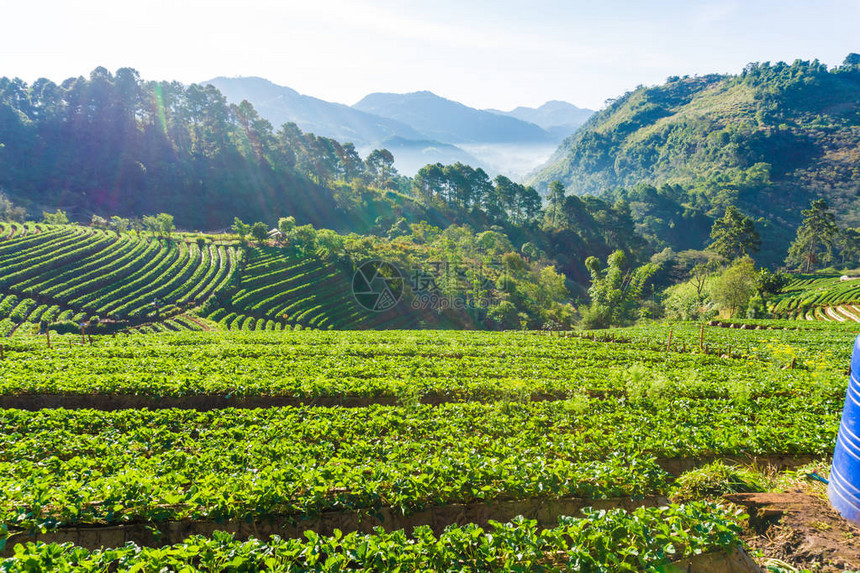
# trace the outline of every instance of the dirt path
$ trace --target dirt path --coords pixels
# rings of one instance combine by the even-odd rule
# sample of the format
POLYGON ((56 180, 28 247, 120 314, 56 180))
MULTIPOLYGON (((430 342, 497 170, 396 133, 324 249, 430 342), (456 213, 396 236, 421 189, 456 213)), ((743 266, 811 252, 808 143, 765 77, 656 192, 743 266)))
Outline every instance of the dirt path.
POLYGON ((784 493, 754 493, 725 495, 727 500, 745 507, 750 517, 750 533, 746 540, 752 549, 760 549, 766 558, 775 558, 788 563, 798 569, 825 573, 841 571, 860 570, 860 530, 845 520, 824 500, 800 489, 784 493))

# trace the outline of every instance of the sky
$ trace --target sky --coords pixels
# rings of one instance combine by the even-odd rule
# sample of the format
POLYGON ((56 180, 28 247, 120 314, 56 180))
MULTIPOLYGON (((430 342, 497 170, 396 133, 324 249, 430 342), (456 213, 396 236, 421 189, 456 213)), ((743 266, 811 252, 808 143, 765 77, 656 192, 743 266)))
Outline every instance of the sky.
POLYGON ((831 66, 840 64, 848 52, 860 52, 860 0, 704 0, 671 1, 565 0, 149 0, 145 3, 116 0, 42 0, 31 2, 5 0, 0 16, 0 76, 18 77, 29 83, 43 76, 56 82, 85 75, 100 65, 112 71, 124 66, 136 69, 144 79, 201 82, 217 76, 258 76, 323 99, 352 105, 370 92, 407 92, 427 90, 474 107, 508 110, 520 105, 533 107, 554 99, 593 109, 637 86, 661 84, 668 76, 740 72, 746 63, 815 58, 831 66))

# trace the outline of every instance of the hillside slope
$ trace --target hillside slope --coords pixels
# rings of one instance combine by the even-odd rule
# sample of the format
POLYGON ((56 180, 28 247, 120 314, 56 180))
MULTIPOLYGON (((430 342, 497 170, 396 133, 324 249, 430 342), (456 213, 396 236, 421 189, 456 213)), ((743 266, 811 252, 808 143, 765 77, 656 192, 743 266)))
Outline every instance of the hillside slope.
POLYGON ((631 188, 640 183, 682 185, 689 205, 718 215, 727 204, 735 204, 756 217, 764 217, 789 230, 799 222, 799 212, 814 197, 825 196, 835 208, 843 224, 860 226, 860 56, 850 55, 843 65, 829 70, 819 61, 748 65, 740 75, 671 78, 662 86, 639 88, 619 98, 589 120, 578 132, 566 139, 546 165, 532 174, 529 182, 543 188, 557 178, 574 194, 600 194, 618 187, 631 188))
POLYGON ((281 246, 241 246, 229 236, 177 234, 169 238, 123 233, 74 225, 25 224, 0 222, 0 338, 11 335, 22 326, 31 333, 39 322, 62 323, 75 331, 79 322, 88 322, 100 331, 133 330, 197 330, 205 324, 196 315, 204 316, 221 327, 233 330, 280 330, 298 328, 331 329, 381 329, 475 325, 466 315, 445 318, 430 310, 416 309, 406 302, 378 311, 361 307, 353 293, 353 268, 348 258, 337 258, 323 248, 305 252, 281 246))

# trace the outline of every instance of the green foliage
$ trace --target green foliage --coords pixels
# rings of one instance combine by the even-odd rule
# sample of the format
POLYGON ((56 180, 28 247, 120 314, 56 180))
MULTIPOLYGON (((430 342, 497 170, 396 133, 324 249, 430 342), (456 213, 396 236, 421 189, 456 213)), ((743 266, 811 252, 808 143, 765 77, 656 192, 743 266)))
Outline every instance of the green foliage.
POLYGON ((772 296, 779 293, 790 283, 792 279, 790 275, 786 273, 778 271, 774 272, 769 269, 764 268, 759 270, 756 280, 756 288, 763 296, 772 296))
POLYGON ((173 570, 194 573, 198 571, 273 572, 368 570, 407 571, 537 571, 628 572, 665 570, 675 560, 736 547, 740 542, 739 515, 718 504, 697 503, 656 508, 641 508, 630 512, 585 510, 584 517, 562 517, 555 528, 540 528, 536 521, 519 517, 508 523, 491 522, 485 529, 473 524, 448 526, 437 538, 428 526, 416 527, 409 536, 403 530, 386 532, 380 527, 371 534, 335 530, 333 536, 321 536, 309 530, 304 538, 238 541, 228 534, 217 531, 210 537, 191 536, 179 544, 161 548, 142 548, 133 544, 114 549, 87 550, 68 543, 62 545, 37 543, 17 544, 11 557, 0 561, 0 568, 11 573, 42 570, 95 572, 112 570, 147 571, 173 570))
POLYGON ((588 292, 591 302, 589 310, 583 314, 583 328, 605 328, 611 325, 620 325, 634 320, 638 303, 646 293, 645 290, 648 282, 656 271, 655 265, 649 263, 633 270, 630 266, 627 257, 623 251, 617 251, 608 257, 606 270, 601 268, 599 260, 595 257, 588 257, 586 264, 591 274, 591 286, 588 292))
POLYGON ((234 217, 233 223, 231 226, 231 230, 237 235, 238 235, 241 242, 244 242, 246 237, 251 231, 251 225, 243 222, 238 217, 234 217))
POLYGON ((295 227, 296 221, 294 217, 291 216, 279 218, 278 223, 278 228, 282 235, 287 236, 290 234, 295 227))
POLYGON ((269 227, 265 223, 261 222, 257 222, 253 224, 250 230, 251 236, 256 240, 258 244, 264 243, 268 238, 269 227))
POLYGON ((686 472, 677 479, 671 497, 678 502, 698 500, 709 497, 719 497, 724 494, 768 491, 768 484, 765 477, 751 470, 728 465, 721 461, 717 461, 697 469, 686 472))
POLYGON ((811 203, 810 208, 802 211, 804 218, 803 222, 797 232, 797 236, 790 246, 786 260, 787 265, 800 269, 805 273, 825 266, 832 261, 834 247, 839 231, 835 221, 835 216, 829 209, 827 201, 823 199, 817 199, 811 203))
POLYGON ((555 180, 549 186, 548 198, 549 208, 550 225, 555 227, 559 218, 559 212, 564 201, 565 195, 565 186, 561 181, 555 180))
POLYGON ((759 250, 761 241, 752 219, 741 214, 739 210, 733 206, 729 206, 726 210, 724 216, 714 222, 710 235, 713 242, 707 248, 730 261, 732 261, 740 257, 748 256, 759 250))
POLYGON ((692 320, 709 319, 716 315, 717 311, 705 293, 706 285, 705 279, 701 284, 701 290, 692 278, 690 281, 671 286, 663 293, 663 302, 667 317, 674 319, 686 321, 692 320))
POLYGON ((69 220, 66 212, 58 208, 55 213, 51 213, 43 211, 42 216, 45 223, 52 225, 61 225, 68 224, 69 220))
POLYGON ((14 203, 10 200, 6 194, 0 191, 0 221, 8 221, 23 222, 25 219, 27 214, 26 209, 14 205, 14 203))
POLYGON ((834 206, 844 224, 854 227, 860 223, 860 207, 854 191, 860 178, 857 128, 860 120, 855 103, 860 95, 860 75, 854 63, 828 69, 822 62, 799 61, 751 64, 740 74, 676 78, 660 86, 640 87, 615 100, 564 142, 552 162, 528 182, 545 190, 553 180, 560 180, 572 195, 619 195, 611 189, 631 189, 644 181, 661 190, 665 184, 679 189, 678 195, 642 196, 634 207, 634 217, 641 232, 658 247, 669 246, 677 250, 702 248, 702 236, 696 232, 706 223, 700 217, 720 214, 733 205, 757 219, 763 216, 771 225, 756 224, 768 249, 759 255, 760 261, 773 265, 781 263, 773 254, 787 247, 800 220, 796 205, 809 200, 809 195, 822 196, 834 206), (681 219, 696 220, 698 229, 678 226, 681 219))
POLYGON ((365 165, 369 176, 378 188, 384 188, 389 186, 391 182, 391 177, 396 174, 396 170, 393 166, 394 160, 393 154, 385 148, 381 149, 374 149, 368 156, 365 161, 365 165))
POLYGON ((304 254, 309 254, 316 250, 317 246, 317 233, 312 225, 302 225, 294 228, 289 236, 290 243, 300 252, 304 254))
POLYGON ((745 311, 751 298, 755 292, 757 276, 754 263, 748 256, 737 260, 734 264, 723 271, 711 284, 709 290, 710 297, 720 310, 730 318, 738 313, 745 311))

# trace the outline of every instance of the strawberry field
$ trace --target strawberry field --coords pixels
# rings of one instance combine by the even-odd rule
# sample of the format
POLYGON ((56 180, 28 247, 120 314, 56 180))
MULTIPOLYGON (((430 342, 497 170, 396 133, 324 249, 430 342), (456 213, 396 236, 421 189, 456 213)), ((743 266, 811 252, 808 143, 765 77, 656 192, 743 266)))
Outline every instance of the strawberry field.
POLYGON ((633 571, 735 550, 741 541, 738 511, 703 494, 697 502, 679 494, 690 470, 712 462, 789 469, 827 458, 832 451, 842 409, 853 334, 848 327, 819 324, 799 331, 777 321, 731 325, 657 324, 592 333, 389 331, 185 332, 104 336, 56 335, 49 348, 44 337, 9 337, 0 364, 0 518, 1 570, 198 570, 216 566, 238 571, 275 571, 368 569, 511 570, 518 563, 527 570, 633 571))

